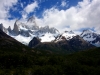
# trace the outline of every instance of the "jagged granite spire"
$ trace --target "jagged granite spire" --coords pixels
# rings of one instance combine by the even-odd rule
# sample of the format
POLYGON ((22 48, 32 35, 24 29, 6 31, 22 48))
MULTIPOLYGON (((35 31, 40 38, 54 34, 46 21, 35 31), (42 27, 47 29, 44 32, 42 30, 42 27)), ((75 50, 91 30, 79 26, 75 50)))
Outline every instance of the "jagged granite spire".
POLYGON ((8 30, 11 34, 11 30, 12 31, 10 26, 9 25, 8 30))
POLYGON ((0 24, 0 28, 3 32, 7 33, 7 29, 4 27, 2 23, 0 24))
POLYGON ((27 25, 28 27, 33 29, 34 30, 38 30, 39 28, 39 27, 36 22, 35 17, 36 16, 31 16, 27 21, 27 25))
POLYGON ((41 27, 38 31, 38 33, 46 33, 46 32, 54 34, 59 33, 59 32, 56 28, 52 27, 49 27, 48 25, 44 27, 41 27))
POLYGON ((29 22, 34 23, 35 22, 35 18, 36 17, 32 16, 26 21, 29 22))
POLYGON ((15 34, 16 35, 20 34, 19 33, 19 29, 17 23, 18 20, 16 20, 14 26, 13 31, 15 34))
POLYGON ((35 16, 31 16, 27 21, 27 23, 33 23, 36 27, 37 25, 35 20, 35 16))
POLYGON ((3 24, 1 22, 0 27, 0 28, 3 32, 3 24))

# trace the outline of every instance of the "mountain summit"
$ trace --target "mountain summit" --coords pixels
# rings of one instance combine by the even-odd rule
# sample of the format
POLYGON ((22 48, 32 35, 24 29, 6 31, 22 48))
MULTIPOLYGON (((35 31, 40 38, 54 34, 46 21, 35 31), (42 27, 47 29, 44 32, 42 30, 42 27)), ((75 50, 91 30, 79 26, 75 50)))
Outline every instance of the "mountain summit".
POLYGON ((38 30, 39 28, 39 26, 37 24, 34 16, 31 16, 27 21, 26 25, 28 25, 26 26, 35 30, 38 30))
POLYGON ((55 38, 59 33, 59 32, 56 28, 47 26, 41 27, 40 28, 37 24, 34 16, 32 16, 26 21, 28 22, 24 23, 20 22, 20 20, 17 20, 15 21, 13 30, 12 31, 10 25, 7 29, 3 27, 3 24, 0 24, 0 29, 9 35, 22 43, 26 45, 28 45, 28 44, 33 38, 34 37, 39 37, 40 40, 41 38, 41 42, 50 42, 54 40, 55 40, 55 38))
POLYGON ((93 31, 89 30, 83 30, 82 34, 80 36, 85 40, 91 44, 96 45, 94 46, 100 47, 100 34, 94 33, 93 31))
MULTIPOLYGON (((73 31, 66 31, 62 33, 59 32, 56 28, 47 26, 41 27, 38 26, 36 22, 36 20, 34 16, 31 16, 27 21, 26 23, 22 23, 20 20, 16 20, 14 24, 14 28, 12 30, 10 26, 7 28, 4 27, 3 24, 0 24, 0 28, 1 30, 17 40, 22 43, 26 45, 28 45, 31 40, 35 37, 38 37, 42 43, 45 42, 57 42, 67 40, 67 41, 73 39, 73 37, 77 36, 73 31)), ((97 34, 92 31, 88 30, 83 30, 82 34, 78 36, 81 37, 82 38, 87 42, 98 47, 100 47, 100 34, 97 34)))
POLYGON ((37 23, 35 21, 35 17, 33 16, 32 16, 26 21, 29 23, 37 23))

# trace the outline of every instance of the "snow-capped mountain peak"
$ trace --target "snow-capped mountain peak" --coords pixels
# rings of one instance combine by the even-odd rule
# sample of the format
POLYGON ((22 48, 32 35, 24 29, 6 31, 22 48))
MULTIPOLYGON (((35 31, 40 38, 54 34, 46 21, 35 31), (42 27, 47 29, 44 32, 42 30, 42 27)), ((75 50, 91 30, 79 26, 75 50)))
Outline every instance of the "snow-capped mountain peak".
POLYGON ((3 32, 3 24, 1 22, 0 27, 0 28, 3 32))
POLYGON ((92 44, 98 47, 100 47, 100 34, 98 34, 90 30, 83 30, 82 34, 80 35, 83 39, 92 44))
POLYGON ((93 33, 94 33, 94 32, 88 29, 85 30, 84 29, 81 35, 82 36, 88 34, 86 35, 93 33))
MULTIPOLYGON (((15 21, 13 29, 11 29, 10 25, 6 30, 8 31, 6 33, 20 42, 24 44, 28 45, 28 44, 32 39, 34 37, 39 37, 40 40, 41 38, 41 42, 49 42, 55 40, 55 36, 56 38, 59 34, 59 32, 56 28, 47 26, 42 27, 38 28, 40 27, 36 24, 35 17, 33 16, 29 18, 27 22, 28 23, 23 23, 19 20, 17 20, 15 21)), ((5 28, 4 29, 3 24, 0 24, 0 29, 5 32, 4 30, 5 28)))
POLYGON ((75 34, 72 30, 70 31, 66 31, 63 33, 74 34, 75 34))
POLYGON ((27 21, 27 23, 26 24, 30 26, 37 26, 36 21, 34 16, 31 16, 27 21))
POLYGON ((39 37, 41 40, 41 42, 51 42, 55 40, 56 35, 51 33, 48 33, 48 32, 44 34, 39 37))
POLYGON ((19 35, 19 28, 17 24, 18 21, 16 21, 14 25, 13 31, 15 35, 19 35))
POLYGON ((36 33, 44 33, 49 32, 47 33, 57 34, 55 33, 59 34, 59 32, 56 28, 52 27, 51 28, 48 26, 44 26, 46 27, 40 27, 38 32, 36 33))
POLYGON ((27 20, 27 22, 34 23, 35 22, 35 18, 36 17, 32 16, 27 20))
POLYGON ((7 33, 7 29, 4 27, 2 23, 0 24, 0 28, 3 32, 7 33))
POLYGON ((66 31, 61 34, 56 38, 56 43, 58 41, 65 40, 69 40, 73 38, 74 36, 78 36, 72 31, 66 31))

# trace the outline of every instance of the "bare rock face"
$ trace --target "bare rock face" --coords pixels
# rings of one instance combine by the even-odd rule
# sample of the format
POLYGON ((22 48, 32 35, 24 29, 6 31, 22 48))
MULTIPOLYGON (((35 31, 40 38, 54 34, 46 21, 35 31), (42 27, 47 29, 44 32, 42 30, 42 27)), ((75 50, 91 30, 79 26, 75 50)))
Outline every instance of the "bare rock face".
POLYGON ((3 32, 7 33, 7 29, 4 27, 2 23, 0 24, 0 28, 3 32))
POLYGON ((34 30, 38 30, 39 28, 39 26, 37 24, 34 16, 31 16, 27 21, 28 28, 32 28, 34 30))
POLYGON ((34 37, 29 43, 29 47, 34 47, 40 43, 40 39, 38 37, 34 37))
POLYGON ((51 27, 51 28, 48 26, 44 26, 46 27, 41 27, 38 31, 37 33, 46 33, 46 32, 54 34, 59 33, 59 31, 55 28, 51 27))
POLYGON ((27 22, 34 23, 35 23, 35 18, 36 17, 32 16, 27 20, 27 22))
POLYGON ((82 34, 80 35, 83 39, 91 44, 97 46, 95 47, 100 47, 100 34, 98 34, 90 30, 83 30, 82 34))
POLYGON ((1 30, 0 31, 0 38, 6 38, 4 37, 9 38, 9 36, 1 30))
POLYGON ((15 35, 19 35, 19 29, 16 23, 18 22, 16 21, 14 25, 13 31, 15 35))
POLYGON ((22 35, 25 37, 29 37, 30 35, 28 31, 21 30, 20 33, 22 35))
POLYGON ((10 26, 9 25, 8 30, 11 34, 11 30, 12 31, 10 26))
POLYGON ((0 28, 3 32, 3 24, 1 22, 0 27, 0 28))

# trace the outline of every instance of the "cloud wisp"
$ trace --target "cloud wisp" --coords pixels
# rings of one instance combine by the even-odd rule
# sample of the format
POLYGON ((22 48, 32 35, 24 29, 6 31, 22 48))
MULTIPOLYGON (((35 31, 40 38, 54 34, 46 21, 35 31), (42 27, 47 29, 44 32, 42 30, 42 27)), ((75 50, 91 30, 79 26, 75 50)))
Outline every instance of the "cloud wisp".
POLYGON ((80 2, 78 2, 77 6, 73 6, 68 9, 64 10, 60 10, 54 7, 53 7, 49 9, 47 9, 44 11, 42 16, 44 17, 40 19, 37 19, 38 23, 43 26, 44 25, 48 25, 52 27, 56 27, 58 29, 62 31, 65 30, 72 30, 76 31, 82 29, 89 28, 92 29, 93 27, 96 32, 100 32, 100 20, 99 22, 100 18, 99 16, 100 14, 100 0, 91 0, 93 1, 89 0, 84 0, 80 2))
POLYGON ((38 2, 36 1, 32 3, 27 5, 24 9, 24 11, 22 13, 22 18, 25 19, 29 16, 27 15, 35 11, 36 8, 38 8, 38 2))
POLYGON ((13 8, 11 7, 17 3, 17 0, 1 0, 0 3, 0 19, 8 18, 10 14, 9 13, 10 8, 13 8))
POLYGON ((14 24, 15 19, 14 21, 14 19, 12 20, 7 19, 12 16, 11 15, 9 12, 12 7, 13 9, 13 5, 16 5, 18 1, 19 0, 1 0, 0 3, 0 23, 3 23, 4 26, 7 27, 10 25, 14 24))
MULTIPOLYGON (((62 9, 58 10, 60 9, 58 7, 54 5, 54 6, 48 9, 45 9, 42 14, 42 18, 39 18, 35 15, 37 23, 40 26, 44 26, 49 25, 50 27, 54 27, 58 29, 58 30, 62 32, 62 31, 67 30, 79 31, 86 28, 86 29, 88 28, 93 29, 97 32, 100 33, 100 20, 99 22, 100 18, 99 16, 100 14, 100 0, 84 0, 80 2, 77 2, 79 3, 75 6, 71 6, 70 8, 62 9)), ((9 25, 13 25, 15 21, 15 19, 11 20, 7 19, 12 15, 9 12, 11 8, 18 3, 18 0, 1 0, 0 3, 0 23, 3 23, 7 28, 9 25)), ((21 20, 26 20, 24 19, 28 18, 30 13, 35 12, 36 8, 39 8, 39 5, 42 5, 40 4, 42 0, 40 0, 40 2, 38 2, 38 0, 33 1, 35 2, 31 2, 31 3, 26 5, 26 7, 21 4, 21 6, 23 9, 21 14, 22 16, 21 20)), ((60 6, 65 7, 69 4, 64 0, 62 0, 61 4, 60 5, 60 6)))
POLYGON ((61 2, 61 6, 63 7, 67 7, 68 6, 66 1, 64 0, 61 2))

